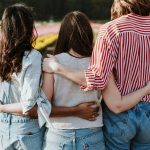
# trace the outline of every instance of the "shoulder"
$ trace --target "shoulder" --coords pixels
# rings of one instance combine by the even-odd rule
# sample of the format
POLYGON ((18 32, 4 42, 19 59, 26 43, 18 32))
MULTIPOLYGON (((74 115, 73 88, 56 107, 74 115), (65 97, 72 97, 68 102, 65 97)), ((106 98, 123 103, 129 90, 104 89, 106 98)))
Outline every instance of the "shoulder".
POLYGON ((41 65, 42 57, 41 53, 36 50, 33 49, 31 52, 27 52, 26 50, 24 57, 23 58, 23 66, 26 67, 32 64, 33 66, 33 64, 37 64, 41 65))
POLYGON ((71 59, 70 55, 69 55, 66 53, 61 53, 56 55, 55 54, 56 59, 60 62, 65 62, 71 59))
POLYGON ((124 26, 125 26, 126 22, 128 22, 128 15, 123 15, 125 16, 122 16, 114 20, 108 22, 101 26, 99 30, 99 36, 102 37, 106 37, 106 39, 108 35, 109 36, 114 37, 118 35, 121 31, 120 29, 124 26))
POLYGON ((32 49, 32 51, 28 53, 28 51, 25 55, 25 58, 30 59, 32 61, 36 59, 39 60, 37 59, 42 59, 42 57, 41 53, 34 49, 32 49))
POLYGON ((65 53, 61 53, 54 56, 58 59, 59 59, 69 56, 65 53))

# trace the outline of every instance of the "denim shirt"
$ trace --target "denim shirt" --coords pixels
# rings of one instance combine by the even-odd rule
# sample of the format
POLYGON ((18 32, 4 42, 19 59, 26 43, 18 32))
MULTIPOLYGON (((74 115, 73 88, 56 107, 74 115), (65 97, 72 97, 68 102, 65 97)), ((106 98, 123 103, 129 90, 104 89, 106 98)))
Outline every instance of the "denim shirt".
MULTIPOLYGON (((48 110, 44 112, 48 112, 47 116, 49 116, 50 110, 50 105, 48 102, 46 97, 43 92, 42 93, 39 87, 40 87, 41 67, 41 62, 42 58, 41 54, 37 51, 35 50, 30 51, 32 52, 27 52, 26 50, 22 63, 22 71, 16 74, 15 72, 12 76, 12 80, 8 82, 4 81, 5 82, 0 82, 0 102, 3 104, 7 104, 16 103, 20 102, 22 107, 23 114, 25 113, 35 106, 36 102, 39 106, 42 106, 43 110, 48 110), (42 103, 46 105, 41 105, 42 103)), ((39 116, 38 116, 40 121, 42 117, 43 118, 40 112, 38 112, 39 116)), ((45 120, 42 119, 42 121, 40 126, 42 126, 44 124, 45 120)), ((38 109, 39 111, 41 110, 39 109, 38 109)))
POLYGON ((0 99, 3 104, 7 104, 20 102, 22 106, 23 113, 27 112, 29 110, 34 106, 36 102, 34 97, 36 94, 39 88, 41 72, 41 59, 42 57, 40 53, 34 50, 30 51, 32 52, 27 52, 26 50, 22 63, 22 71, 16 74, 15 72, 12 76, 12 80, 8 82, 5 81, 0 83, 0 99))

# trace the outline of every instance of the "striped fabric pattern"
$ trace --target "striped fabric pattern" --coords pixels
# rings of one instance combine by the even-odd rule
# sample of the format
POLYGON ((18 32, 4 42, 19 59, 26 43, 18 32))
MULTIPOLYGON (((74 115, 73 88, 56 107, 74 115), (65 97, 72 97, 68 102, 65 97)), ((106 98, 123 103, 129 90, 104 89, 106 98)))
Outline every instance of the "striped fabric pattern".
MULTIPOLYGON (((87 87, 80 87, 86 90, 90 90, 94 88, 104 89, 111 74, 113 72, 115 76, 117 86, 123 96, 134 91, 146 85, 150 78, 150 16, 140 16, 133 14, 128 14, 110 22, 105 24, 106 25, 101 26, 100 30, 93 52, 91 59, 91 62, 89 67, 85 72, 87 83, 87 87)), ((150 101, 150 95, 147 95, 141 100, 146 101, 150 101)))

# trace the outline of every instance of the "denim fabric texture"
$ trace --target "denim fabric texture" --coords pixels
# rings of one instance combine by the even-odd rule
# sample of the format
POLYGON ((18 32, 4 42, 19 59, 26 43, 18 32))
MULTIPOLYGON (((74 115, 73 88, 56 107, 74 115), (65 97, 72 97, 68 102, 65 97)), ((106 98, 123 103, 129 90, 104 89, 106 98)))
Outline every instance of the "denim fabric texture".
POLYGON ((43 145, 43 150, 105 150, 105 146, 104 139, 103 135, 102 128, 84 129, 68 130, 52 129, 48 128, 46 132, 43 145))
POLYGON ((150 150, 150 103, 148 102, 141 102, 138 104, 133 108, 126 112, 120 113, 121 114, 116 114, 112 113, 105 105, 104 114, 104 126, 103 130, 105 138, 106 144, 106 150, 150 150))
POLYGON ((45 130, 45 128, 39 128, 38 121, 37 119, 30 119, 29 117, 15 116, 10 114, 4 113, 0 113, 0 150, 42 150, 43 138, 45 130))

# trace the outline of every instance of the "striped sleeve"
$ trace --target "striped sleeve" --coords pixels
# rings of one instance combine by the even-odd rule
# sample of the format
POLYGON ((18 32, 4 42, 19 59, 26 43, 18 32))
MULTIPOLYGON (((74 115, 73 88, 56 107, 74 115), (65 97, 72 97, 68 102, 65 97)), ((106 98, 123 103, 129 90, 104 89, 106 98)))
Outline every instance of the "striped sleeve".
POLYGON ((117 60, 118 50, 118 48, 117 43, 118 45, 117 37, 114 36, 114 33, 108 33, 107 30, 103 36, 99 35, 96 41, 95 45, 90 62, 90 64, 89 68, 85 71, 85 75, 87 83, 87 87, 83 86, 80 88, 86 91, 99 88, 100 89, 104 89, 107 83, 108 79, 112 72, 114 66, 117 60))

